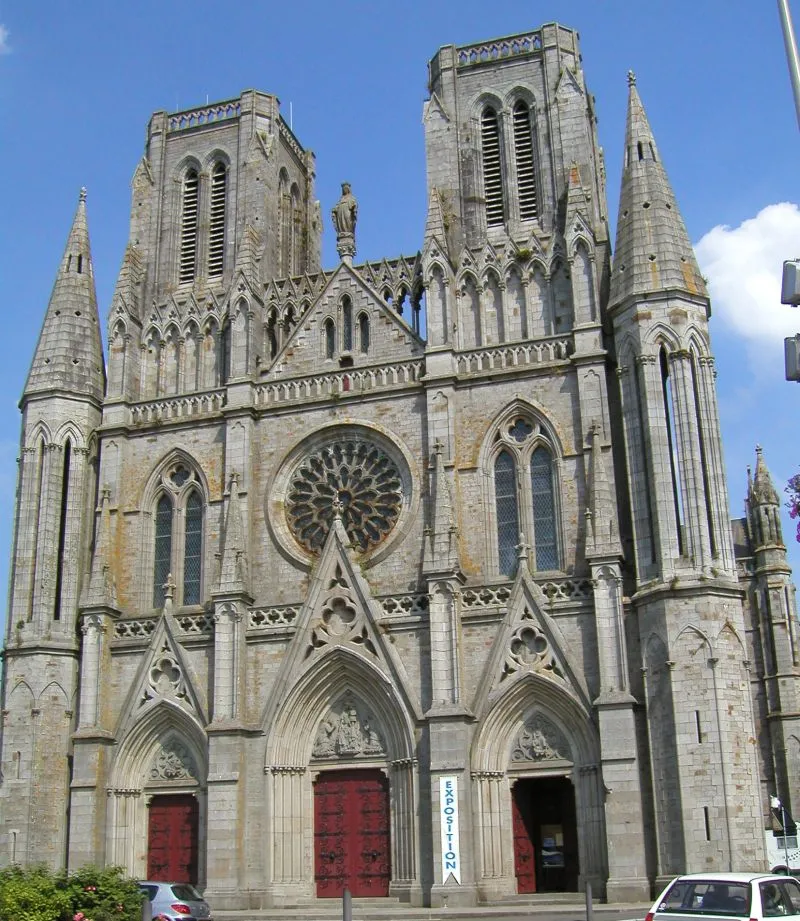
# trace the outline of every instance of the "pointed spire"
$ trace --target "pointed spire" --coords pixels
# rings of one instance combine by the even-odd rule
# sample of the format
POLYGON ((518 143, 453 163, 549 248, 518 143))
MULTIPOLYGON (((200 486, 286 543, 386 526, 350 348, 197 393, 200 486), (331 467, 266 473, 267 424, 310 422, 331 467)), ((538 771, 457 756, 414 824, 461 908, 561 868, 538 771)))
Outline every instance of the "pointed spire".
POLYGON ((587 556, 610 555, 617 555, 621 552, 615 524, 616 520, 615 506, 600 443, 600 427, 594 423, 590 432, 591 441, 589 478, 590 498, 587 508, 587 556))
POLYGON ((749 498, 752 505, 769 505, 780 506, 780 499, 764 460, 762 447, 757 444, 756 449, 757 458, 754 478, 749 483, 749 498))
POLYGON ((459 570, 457 535, 450 488, 443 458, 443 444, 437 440, 434 447, 434 474, 433 517, 432 528, 427 529, 428 541, 428 548, 425 567, 428 572, 455 572, 459 570))
POLYGON ((116 584, 110 565, 111 532, 110 513, 110 490, 106 485, 101 492, 100 519, 92 561, 92 566, 89 582, 82 600, 82 608, 99 607, 117 610, 117 599, 116 584))
POLYGON ((60 267, 56 279, 22 398, 35 393, 59 391, 102 399, 105 388, 105 371, 86 213, 86 189, 81 189, 79 202, 60 267))
POLYGON ((238 474, 233 472, 230 479, 228 504, 221 558, 218 592, 246 592, 246 554, 242 524, 239 497, 238 474))
POLYGON ((624 161, 609 302, 611 308, 629 298, 666 290, 676 289, 701 298, 707 298, 707 292, 682 218, 679 211, 636 86, 635 74, 628 72, 629 94, 624 161))

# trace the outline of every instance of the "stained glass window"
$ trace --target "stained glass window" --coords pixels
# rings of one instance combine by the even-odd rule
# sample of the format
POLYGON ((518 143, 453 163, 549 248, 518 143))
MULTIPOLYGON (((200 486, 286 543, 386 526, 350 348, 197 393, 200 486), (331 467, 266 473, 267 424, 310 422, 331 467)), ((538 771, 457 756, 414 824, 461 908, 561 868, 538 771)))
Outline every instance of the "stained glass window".
POLYGON ((155 549, 153 591, 153 604, 155 608, 163 607, 165 599, 165 588, 171 569, 172 533, 172 527, 173 511, 172 502, 168 496, 162 495, 157 504, 155 520, 155 549))
POLYGON ((193 491, 190 495, 186 504, 185 523, 185 538, 183 588, 183 605, 200 604, 202 535, 202 525, 203 521, 202 502, 197 492, 193 491))
POLYGON ((519 522, 514 459, 509 452, 504 450, 498 456, 495 462, 495 491, 499 560, 500 571, 509 576, 515 573, 517 559, 517 547, 519 539, 519 522))
POLYGON ((533 453, 530 467, 536 565, 537 570, 557 569, 559 565, 556 528, 553 480, 553 466, 551 454, 544 447, 538 447, 533 453))

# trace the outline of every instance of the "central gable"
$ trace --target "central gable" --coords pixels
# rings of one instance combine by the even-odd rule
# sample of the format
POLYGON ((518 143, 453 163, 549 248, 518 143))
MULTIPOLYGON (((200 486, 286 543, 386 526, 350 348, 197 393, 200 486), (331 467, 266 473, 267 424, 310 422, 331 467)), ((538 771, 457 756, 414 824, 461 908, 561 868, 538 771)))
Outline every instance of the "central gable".
POLYGON ((410 313, 411 303, 395 303, 391 293, 384 299, 358 269, 343 264, 338 268, 287 340, 270 371, 270 377, 299 376, 370 367, 420 357, 424 352, 424 343, 398 311, 399 307, 410 313))

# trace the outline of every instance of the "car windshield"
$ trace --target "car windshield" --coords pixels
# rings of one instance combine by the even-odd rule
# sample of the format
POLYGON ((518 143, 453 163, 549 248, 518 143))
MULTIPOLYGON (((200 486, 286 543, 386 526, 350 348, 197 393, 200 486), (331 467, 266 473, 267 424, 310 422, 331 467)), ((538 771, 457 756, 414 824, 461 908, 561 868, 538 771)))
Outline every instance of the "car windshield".
POLYGON ((172 887, 172 891, 176 899, 194 901, 202 901, 202 896, 191 884, 174 884, 172 887))
POLYGON ((677 880, 667 892, 658 907, 658 912, 741 917, 750 917, 750 885, 745 883, 722 882, 711 880, 677 880))

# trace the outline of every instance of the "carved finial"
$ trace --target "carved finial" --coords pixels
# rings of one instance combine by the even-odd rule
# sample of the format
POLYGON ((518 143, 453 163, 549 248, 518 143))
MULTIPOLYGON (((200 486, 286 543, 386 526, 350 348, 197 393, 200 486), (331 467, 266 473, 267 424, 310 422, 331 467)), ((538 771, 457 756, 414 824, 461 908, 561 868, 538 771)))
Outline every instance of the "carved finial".
POLYGON ((344 508, 344 504, 338 492, 332 502, 332 508, 334 519, 341 521, 344 508))
POLYGON ((633 70, 629 70, 627 74, 628 83, 629 87, 636 86, 636 76, 633 70))
POLYGON ((239 477, 239 473, 235 470, 231 472, 229 480, 229 490, 231 493, 235 490, 238 491, 239 477))
POLYGON ((84 202, 85 204, 87 194, 87 190, 86 187, 81 187, 79 195, 79 198, 80 202, 84 202))
POLYGON ((757 444, 755 447, 756 454, 760 457, 763 453, 763 449, 761 445, 757 444))
POLYGON ((519 537, 519 543, 516 548, 519 561, 527 561, 527 557, 529 546, 526 541, 524 532, 520 532, 519 537))
POLYGON ((167 577, 167 580, 163 587, 165 596, 165 607, 167 606, 172 607, 176 586, 173 575, 170 571, 167 577))
POLYGON ((434 444, 434 449, 437 459, 440 457, 443 451, 443 444, 441 440, 437 439, 434 444))

